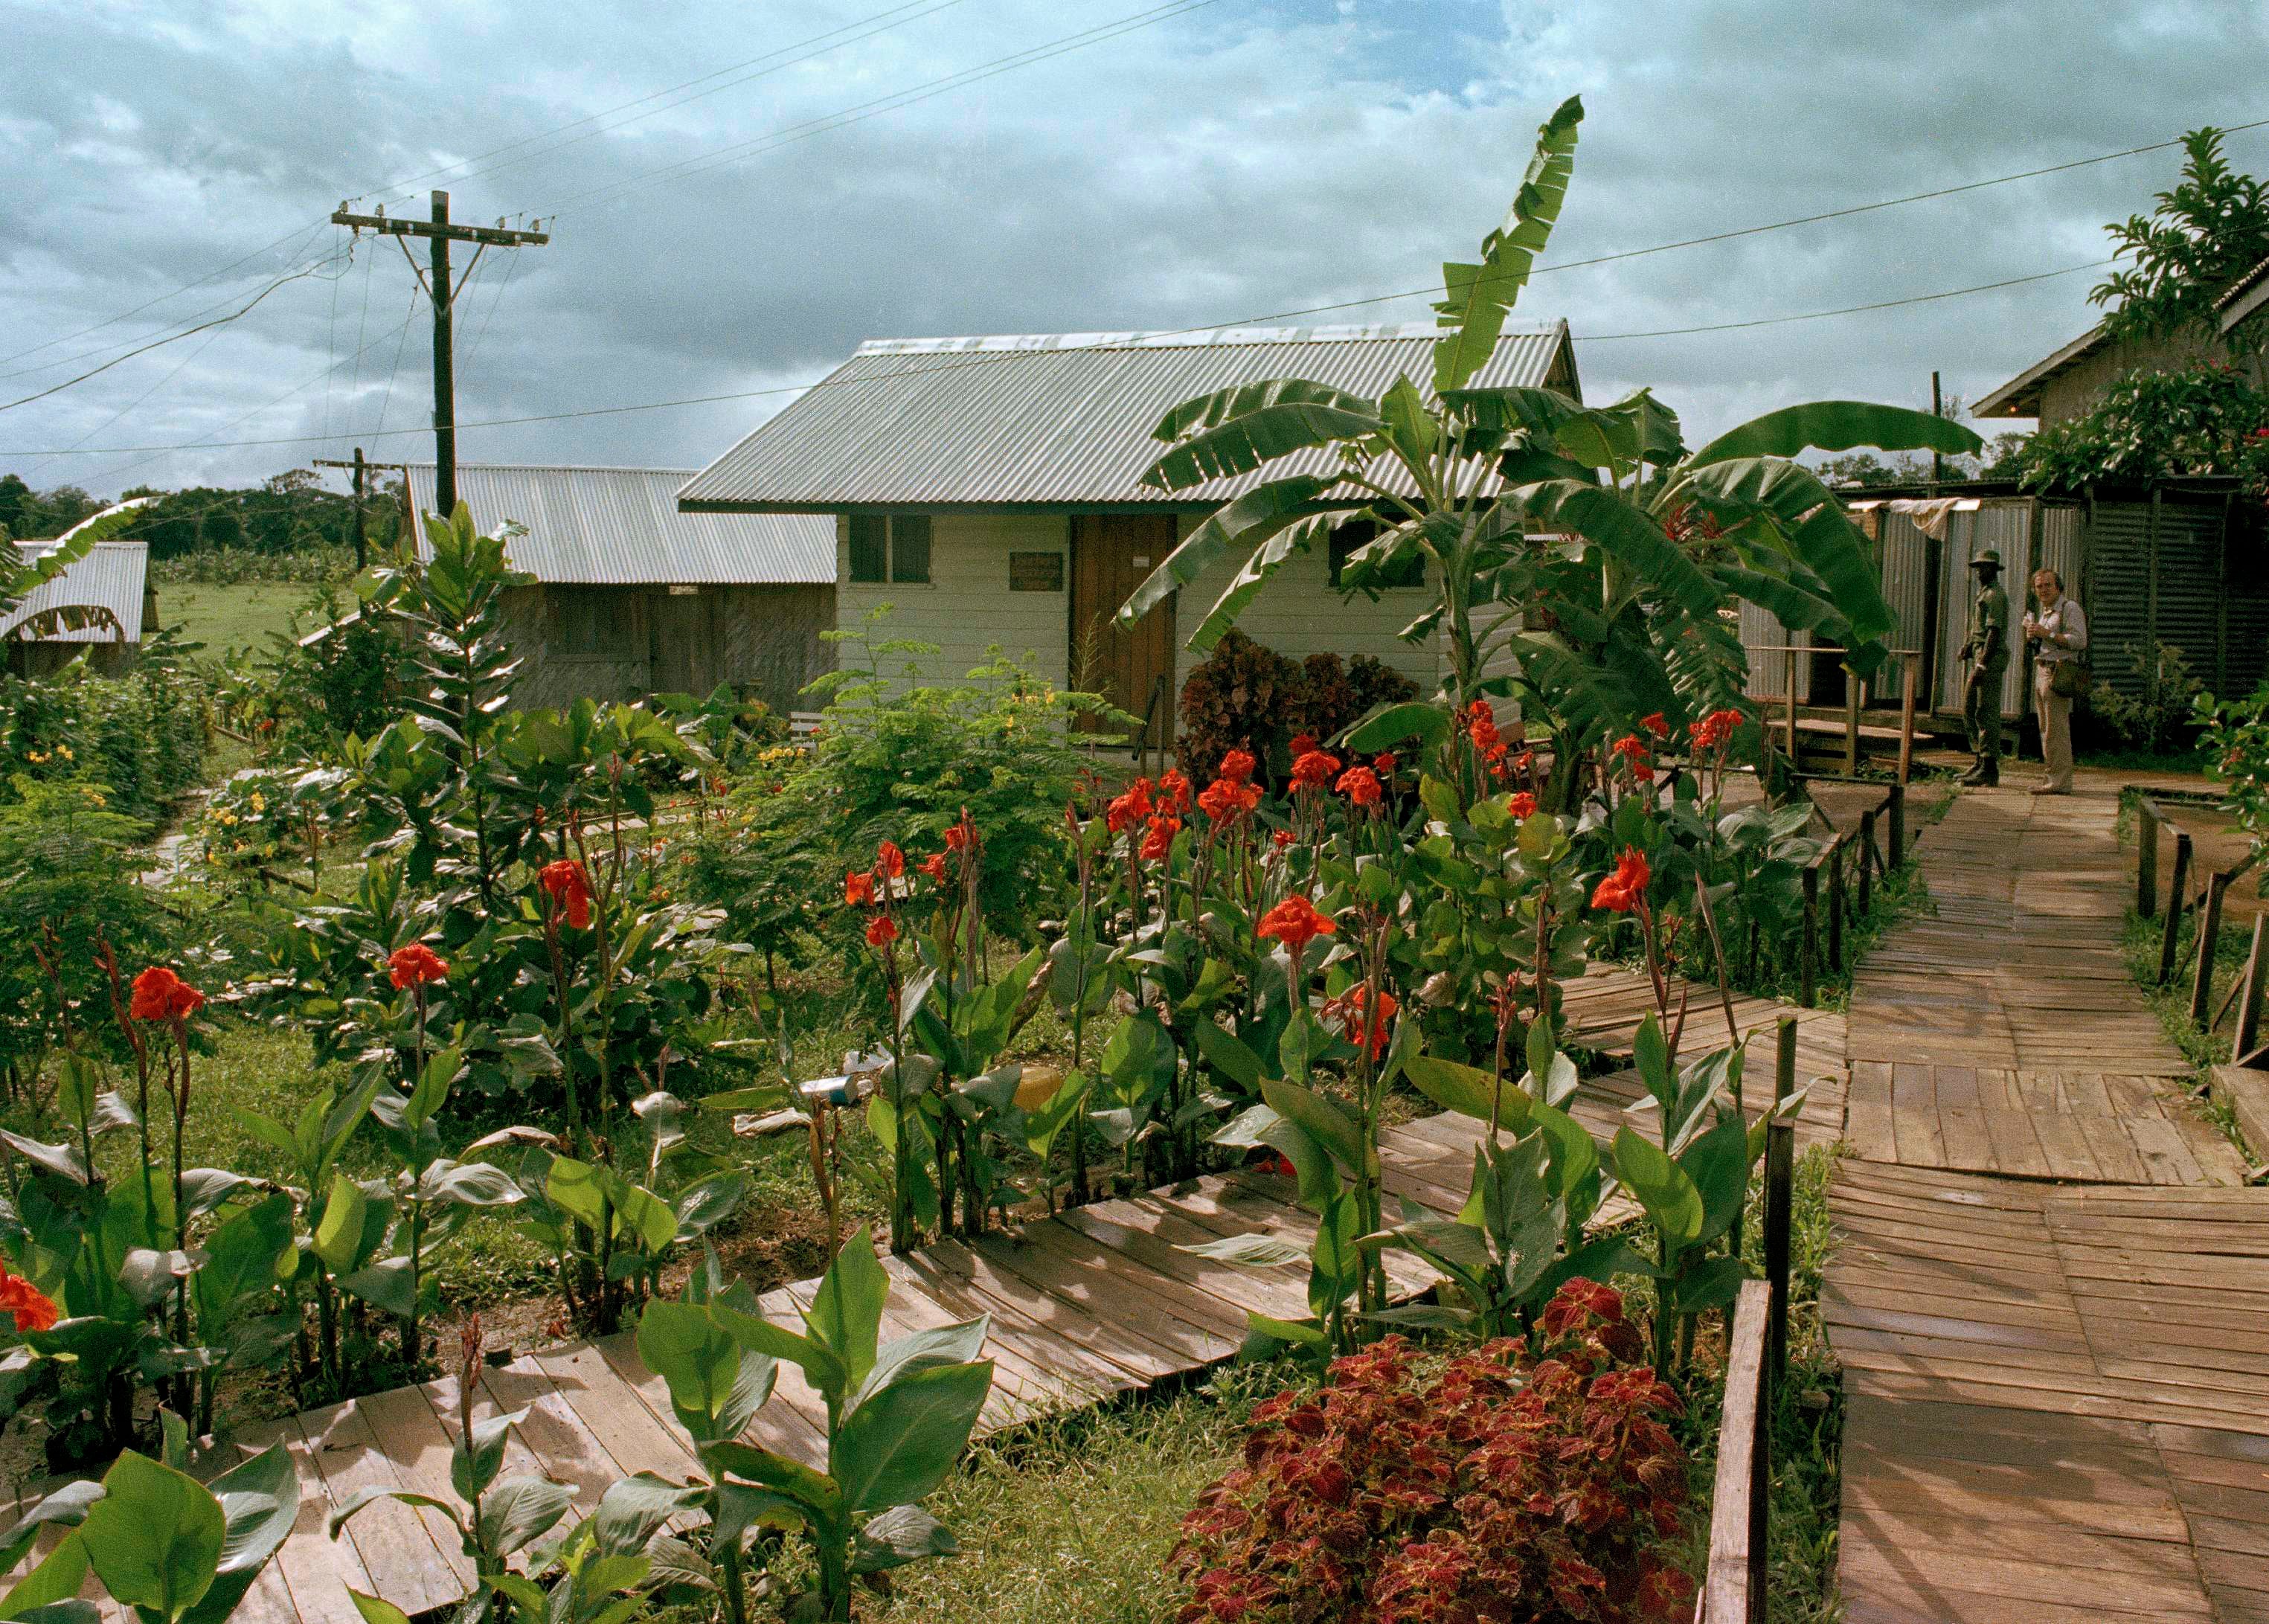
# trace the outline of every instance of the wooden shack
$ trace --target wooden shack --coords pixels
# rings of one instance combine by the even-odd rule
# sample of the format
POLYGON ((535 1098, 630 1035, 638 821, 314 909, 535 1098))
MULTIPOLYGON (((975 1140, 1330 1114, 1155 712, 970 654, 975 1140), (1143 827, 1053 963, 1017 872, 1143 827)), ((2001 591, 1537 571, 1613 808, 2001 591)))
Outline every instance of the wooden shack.
MULTIPOLYGON (((2269 674, 2269 572, 2261 507, 2227 480, 2180 480, 2133 487, 2102 487, 2078 497, 2043 497, 1999 481, 1855 491, 1848 506, 1875 545, 1884 594, 1899 623, 1890 642, 1916 664, 1918 711, 1948 724, 1961 716, 1964 673, 1957 655, 1967 631, 1971 559, 1990 548, 2001 554, 2014 623, 2028 606, 2029 576, 2040 566, 2056 569, 2089 618, 2093 675, 2131 697, 2142 692, 2147 648, 2153 640, 2176 649, 2212 692, 2247 694, 2269 674)), ((1843 664, 1752 605, 1741 614, 1755 698, 1785 702, 1792 677, 1799 705, 1843 711, 1846 702, 1843 664)), ((2029 714, 2030 668, 2020 648, 2004 679, 2001 700, 2006 717, 2029 714)), ((1898 702, 1896 668, 1861 698, 1866 706, 1886 710, 1898 702)))
MULTIPOLYGON (((145 541, 115 539, 99 542, 51 579, 38 587, 0 625, 9 673, 19 675, 46 675, 82 657, 90 670, 112 675, 131 668, 139 654, 145 629, 156 624, 155 603, 147 576, 148 550, 145 541), (50 611, 67 609, 100 612, 71 617, 81 624, 57 624, 50 611), (19 631, 26 623, 45 616, 44 622, 26 633, 19 631)), ((58 544, 54 540, 14 543, 25 562, 34 562, 58 544)))
MULTIPOLYGON (((483 531, 510 520, 526 529, 507 545, 509 561, 538 580, 510 594, 506 633, 525 660, 516 697, 525 705, 560 707, 583 697, 616 701, 665 691, 705 695, 723 683, 784 713, 797 708, 800 690, 834 664, 832 648, 820 635, 835 624, 836 528, 827 516, 772 514, 729 520, 677 511, 676 495, 691 472, 681 469, 460 464, 457 494, 483 531)), ((434 466, 410 464, 404 502, 418 513, 434 502, 434 466)))

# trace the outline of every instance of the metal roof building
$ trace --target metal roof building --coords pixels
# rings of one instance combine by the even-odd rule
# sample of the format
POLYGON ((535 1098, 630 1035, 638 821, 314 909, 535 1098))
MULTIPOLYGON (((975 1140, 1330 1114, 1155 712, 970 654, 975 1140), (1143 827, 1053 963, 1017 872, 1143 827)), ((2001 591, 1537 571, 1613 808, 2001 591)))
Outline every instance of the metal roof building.
MULTIPOLYGON (((484 530, 509 520, 528 528, 507 550, 513 564, 547 584, 602 586, 683 585, 826 585, 835 579, 835 534, 827 520, 792 515, 733 522, 678 511, 674 496, 690 475, 684 469, 460 464, 457 493, 484 530)), ((408 466, 409 501, 421 513, 433 508, 435 468, 426 463, 408 466)))
MULTIPOLYGON (((85 555, 30 594, 13 614, 0 619, 0 637, 9 636, 27 618, 47 610, 64 607, 100 607, 115 618, 120 631, 99 624, 46 631, 26 640, 42 643, 138 645, 143 636, 147 567, 147 543, 141 541, 112 540, 97 543, 85 555)), ((27 563, 54 550, 54 541, 16 543, 27 563)))
MULTIPOLYGON (((868 341, 844 364, 683 486, 677 504, 687 513, 784 514, 899 508, 1041 511, 1209 508, 1267 479, 1334 466, 1326 452, 1302 453, 1255 472, 1167 494, 1140 484, 1163 447, 1149 432, 1170 409, 1208 391, 1278 378, 1302 378, 1375 396, 1406 375, 1423 387, 1431 375, 1435 326, 1233 328, 1192 334, 1134 332, 868 341)), ((1473 386, 1548 386, 1579 394, 1567 324, 1560 322, 1507 330, 1473 386)))

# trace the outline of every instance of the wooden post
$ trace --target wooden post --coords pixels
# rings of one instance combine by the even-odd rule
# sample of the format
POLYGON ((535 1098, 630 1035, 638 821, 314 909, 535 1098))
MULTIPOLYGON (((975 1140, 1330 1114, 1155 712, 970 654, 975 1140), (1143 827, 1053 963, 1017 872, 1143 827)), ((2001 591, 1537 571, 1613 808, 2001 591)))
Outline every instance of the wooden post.
POLYGON ((1807 864, 1801 872, 1802 912, 1799 1005, 1806 1008, 1814 1008, 1817 1002, 1817 965, 1819 949, 1819 893, 1817 860, 1807 864))
POLYGON ((1846 904, 1844 867, 1846 842, 1839 833, 1832 838, 1829 851, 1828 960, 1830 970, 1839 975, 1843 969, 1843 931, 1846 904))
POLYGON ((1766 1555, 1770 1475, 1766 1347, 1770 1289, 1763 1281, 1744 1281, 1735 1300, 1727 1356, 1718 1467, 1712 1494, 1709 1560, 1698 1616, 1711 1624, 1765 1624, 1767 1603, 1766 1555))
POLYGON ((2211 1008, 2211 993, 2225 894, 2230 878, 2218 871, 2210 875, 2206 887, 2204 908, 2198 923, 2196 938, 2198 958, 2190 1008, 2191 1022, 2205 1028, 2211 1008))
POLYGON ((2177 830, 2176 838, 2176 853, 2163 930, 2156 983, 2162 985, 2170 979, 2175 967, 2179 926, 2185 911, 2186 889, 2192 855, 2192 838, 2187 831, 2177 830))
POLYGON ((1773 1109, 1777 1111, 1795 1087, 1797 1036, 1799 1026, 1798 1017, 1784 1013, 1778 1019, 1773 1109))
POLYGON ((1795 675, 1795 655, 1790 654, 1788 665, 1789 680, 1785 717, 1785 752, 1789 757, 1792 771, 1800 771, 1801 766, 1799 744, 1798 712, 1795 675))
POLYGON ((2233 1064, 2257 1047, 2265 979, 2269 979, 2269 912, 2257 914, 2251 948, 2238 994, 2238 1009, 2232 1057, 2233 1064))
POLYGON ((366 464, 363 449, 358 446, 353 451, 353 475, 354 494, 353 536, 357 573, 361 573, 367 566, 366 493, 366 464))
POLYGON ((1859 754, 1860 698, 1859 678, 1846 667, 1846 675, 1844 771, 1847 776, 1856 777, 1859 770, 1859 754))
POLYGON ((1874 850, 1874 827, 1875 811, 1872 808, 1861 813, 1859 838, 1859 864, 1856 889, 1856 911, 1862 919, 1870 912, 1872 897, 1871 876, 1874 850))
POLYGON ((2138 871, 2135 911, 2145 919, 2155 917, 2157 911, 2157 875, 2161 816, 2155 803, 2148 795, 2138 800, 2137 812, 2138 871))
POLYGON ((1901 737, 1897 764, 1897 782, 1903 786, 1910 780, 1912 757, 1917 702, 1918 668, 1920 658, 1917 655, 1903 658, 1903 664, 1901 712, 1901 737))
POLYGON ((1895 783, 1887 793, 1888 823, 1888 866, 1895 870, 1903 862, 1905 852, 1905 821, 1904 786, 1903 783, 1895 783))
POLYGON ((1768 1390, 1777 1390, 1785 1375, 1792 1243, 1794 1123, 1776 1118, 1768 1124, 1766 1132, 1763 1232, 1766 1278, 1771 1293, 1766 1366, 1768 1390))

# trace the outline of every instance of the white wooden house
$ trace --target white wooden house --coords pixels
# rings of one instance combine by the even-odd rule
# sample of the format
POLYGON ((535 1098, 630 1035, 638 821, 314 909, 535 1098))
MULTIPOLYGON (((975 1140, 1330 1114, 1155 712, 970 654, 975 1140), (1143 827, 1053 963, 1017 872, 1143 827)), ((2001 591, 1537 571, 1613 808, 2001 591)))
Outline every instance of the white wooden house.
MULTIPOLYGON (((1186 641, 1244 560, 1229 559, 1128 632, 1112 624, 1115 612, 1149 571, 1211 512, 1262 479, 1331 466, 1319 453, 1169 494, 1140 483, 1161 449, 1150 432, 1170 409, 1197 395, 1240 384, 1297 376, 1376 395, 1406 375, 1423 387, 1430 375, 1434 327, 1231 328, 1193 334, 1116 333, 874 341, 693 478, 678 493, 682 511, 706 514, 831 514, 836 521, 836 621, 848 628, 881 602, 892 605, 888 633, 938 646, 921 678, 950 683, 984 661, 989 646, 1033 661, 1048 680, 1091 687, 1141 715, 1163 676, 1176 693, 1198 660, 1186 641)), ((1371 598, 1339 593, 1337 552, 1299 558, 1276 575, 1239 623, 1247 633, 1288 657, 1371 654, 1431 692, 1441 673, 1438 643, 1399 637, 1430 596, 1421 578, 1371 598)), ((1543 386, 1580 396, 1567 324, 1508 330, 1474 384, 1543 386)))

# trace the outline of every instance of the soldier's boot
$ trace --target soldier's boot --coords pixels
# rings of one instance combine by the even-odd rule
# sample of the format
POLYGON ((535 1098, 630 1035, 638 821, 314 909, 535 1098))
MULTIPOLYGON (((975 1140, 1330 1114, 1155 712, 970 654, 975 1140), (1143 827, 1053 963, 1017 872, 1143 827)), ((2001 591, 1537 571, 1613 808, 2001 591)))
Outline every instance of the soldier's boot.
POLYGON ((1998 757, 1989 757, 1979 764, 1980 776, 1977 782, 1980 787, 1998 787, 1999 781, 1998 757))
POLYGON ((1960 776, 1958 782, 1963 786, 1977 786, 1998 780, 1997 773, 1989 779, 1989 768, 1982 757, 1975 763, 1972 767, 1960 776))

